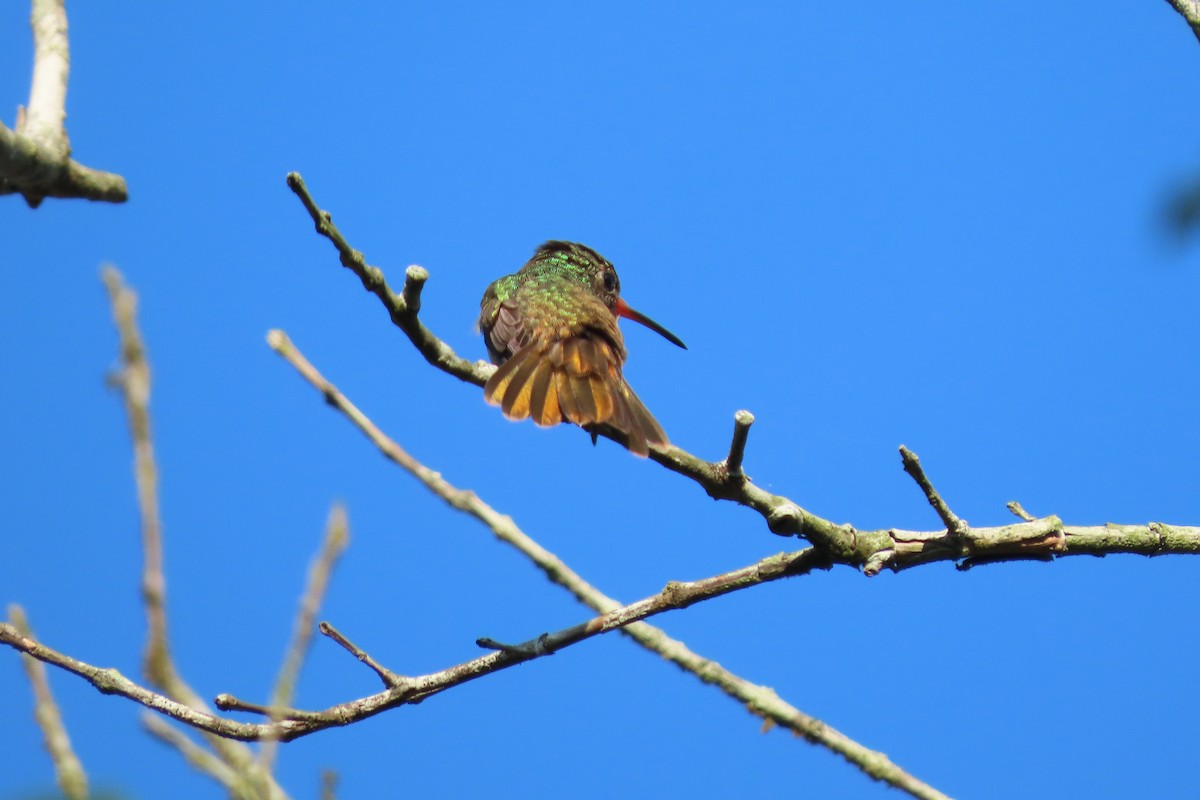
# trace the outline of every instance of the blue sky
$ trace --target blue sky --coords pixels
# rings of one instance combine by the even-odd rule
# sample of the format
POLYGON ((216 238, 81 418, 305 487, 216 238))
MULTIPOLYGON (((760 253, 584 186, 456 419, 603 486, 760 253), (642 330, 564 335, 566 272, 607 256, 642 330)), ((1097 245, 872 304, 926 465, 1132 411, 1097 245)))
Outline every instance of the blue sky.
MULTIPOLYGON (((1040 4, 922 3, 890 14, 834 3, 693 4, 232 4, 69 4, 73 61, 67 121, 77 159, 127 176, 132 199, 123 207, 50 200, 35 212, 9 197, 0 213, 6 281, 1 318, 4 561, 0 601, 22 603, 48 645, 136 676, 145 628, 138 600, 139 547, 128 438, 119 399, 103 385, 117 348, 97 267, 112 260, 139 292, 150 354, 174 645, 180 670, 202 692, 266 700, 330 503, 346 502, 353 538, 322 614, 398 673, 428 672, 477 656, 476 637, 515 641, 581 621, 589 614, 522 560, 387 463, 264 345, 276 326, 387 432, 454 484, 474 490, 610 595, 629 601, 802 544, 770 535, 754 513, 710 500, 692 484, 567 426, 548 431, 505 421, 474 389, 429 369, 317 235, 283 178, 297 169, 352 242, 397 283, 410 262, 430 270, 422 319, 465 357, 485 356, 473 326, 483 288, 550 237, 585 241, 616 263, 628 301, 682 336, 688 352, 626 324, 629 380, 677 444, 707 458, 723 457, 737 408, 756 413, 745 468, 758 483, 825 517, 865 528, 939 525, 895 454, 901 442, 914 449, 954 510, 976 525, 1007 523, 1006 500, 1075 524, 1197 522, 1200 246, 1166 237, 1159 216, 1168 195, 1200 168, 1200 44, 1165 2, 1040 4)), ((1182 797, 1192 793, 1200 588, 1194 559, 1125 557, 956 570, 944 564, 868 579, 846 568, 745 591, 655 620, 691 647, 834 726, 955 797, 1182 797)), ((344 797, 471 797, 488 790, 536 796, 889 796, 835 756, 759 724, 733 701, 613 635, 356 725, 283 747, 278 776, 295 798, 316 797, 320 769, 338 770, 344 797)), ((56 673, 52 683, 93 785, 142 798, 222 794, 138 729, 139 708, 56 673)), ((5 799, 52 785, 17 657, 0 657, 5 799)), ((316 641, 297 702, 313 709, 376 691, 374 677, 329 642, 316 641)), ((6 123, 27 95, 31 51, 24 3, 0 7, 0 98, 6 123)))

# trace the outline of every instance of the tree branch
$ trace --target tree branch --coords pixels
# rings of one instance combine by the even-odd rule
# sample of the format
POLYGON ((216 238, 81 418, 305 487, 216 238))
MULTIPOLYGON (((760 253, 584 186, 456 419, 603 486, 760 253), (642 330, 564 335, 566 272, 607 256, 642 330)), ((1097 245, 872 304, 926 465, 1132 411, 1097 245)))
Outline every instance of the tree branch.
POLYGON ((1200 40, 1200 0, 1166 0, 1172 7, 1185 18, 1197 39, 1200 40))
MULTIPOLYGON (((1146 525, 1065 526, 1056 516, 1008 526, 972 528, 961 521, 957 531, 914 532, 898 530, 860 531, 848 524, 839 525, 810 513, 786 496, 773 494, 757 486, 742 473, 730 470, 728 461, 708 462, 674 445, 665 448, 651 447, 650 459, 698 483, 712 498, 732 501, 759 512, 770 531, 779 535, 803 537, 828 553, 832 561, 862 569, 869 576, 885 568, 897 570, 935 561, 957 561, 962 568, 1000 559, 1046 559, 1061 555, 1123 553, 1153 554, 1200 554, 1200 528, 1150 523, 1146 525)), ((480 362, 471 365, 417 321, 417 310, 389 288, 381 270, 366 265, 363 255, 349 246, 327 212, 320 210, 297 172, 288 173, 288 184, 301 200, 321 233, 335 245, 343 262, 384 305, 395 324, 405 332, 430 363, 467 382, 482 386, 496 367, 480 362)), ((624 436, 603 426, 595 426, 598 433, 623 444, 624 436)), ((408 267, 408 282, 418 273, 422 285, 429 274, 419 267, 408 267)), ((730 455, 742 456, 736 438, 730 455)))
POLYGON ((241 723, 198 710, 136 684, 114 669, 97 667, 66 655, 20 633, 12 624, 0 623, 0 643, 82 677, 104 694, 117 694, 201 730, 224 737, 246 741, 274 739, 289 741, 332 727, 346 725, 402 705, 415 703, 464 683, 543 656, 650 617, 765 582, 807 574, 813 570, 828 568, 829 562, 818 548, 808 548, 791 553, 782 553, 729 572, 696 581, 671 582, 659 593, 561 630, 536 637, 541 643, 509 647, 424 676, 400 677, 393 686, 375 694, 318 711, 288 710, 281 712, 266 705, 253 704, 227 694, 218 695, 213 702, 219 709, 248 711, 269 716, 277 713, 281 718, 258 724, 241 723))
POLYGON ((955 536, 962 536, 969 528, 967 522, 957 517, 933 486, 923 470, 918 456, 902 444, 899 449, 901 455, 904 470, 918 485, 935 511, 946 526, 947 532, 955 536))
MULTIPOLYGON (((411 304, 405 298, 416 297, 429 274, 423 268, 411 265, 406 272, 406 288, 400 295, 392 291, 379 268, 368 265, 362 253, 352 248, 334 224, 330 213, 320 209, 298 173, 292 172, 287 175, 288 186, 299 198, 315 224, 318 233, 328 239, 338 251, 341 264, 356 274, 366 289, 378 297, 395 325, 402 329, 430 364, 466 382, 482 387, 497 367, 481 361, 472 363, 458 356, 450 346, 436 337, 417 318, 419 304, 411 304)), ((724 462, 708 462, 672 445, 665 448, 651 447, 650 457, 662 465, 695 481, 713 498, 730 500, 758 511, 766 520, 770 530, 780 535, 801 536, 845 559, 853 558, 852 533, 809 513, 787 498, 773 495, 756 486, 739 472, 733 476, 724 462)), ((625 435, 603 424, 588 429, 624 445, 625 435)))
POLYGON ((70 159, 70 147, 64 124, 67 82, 70 62, 66 14, 63 0, 32 0, 30 23, 33 33, 35 59, 27 112, 19 109, 15 132, 0 123, 0 194, 21 193, 30 207, 36 208, 45 197, 81 198, 120 203, 127 199, 126 183, 122 176, 88 168, 70 159))
POLYGON ((332 640, 377 674, 385 687, 397 687, 406 679, 381 665, 367 653, 352 642, 343 634, 328 622, 322 621, 319 625, 320 632, 332 640))
MULTIPOLYGON (((522 553, 552 582, 566 589, 578 600, 601 614, 620 608, 620 604, 594 587, 521 530, 511 518, 493 509, 473 492, 457 489, 440 474, 417 461, 382 431, 329 381, 302 354, 281 330, 272 330, 267 337, 269 345, 294 368, 322 395, 326 403, 344 415, 390 460, 417 478, 425 487, 448 504, 480 521, 502 542, 522 553)), ((920 798, 940 798, 945 796, 891 762, 884 754, 873 751, 786 702, 771 689, 745 680, 715 662, 701 656, 653 625, 636 621, 620 631, 646 649, 721 690, 767 724, 778 725, 811 742, 825 747, 873 777, 920 798)), ((364 652, 322 622, 322 630, 378 673, 386 686, 393 686, 403 679, 379 666, 364 652)), ((738 463, 753 416, 741 411, 736 417, 733 443, 728 463, 738 463)), ((508 646, 484 639, 480 643, 493 649, 536 652, 547 649, 547 640, 541 637, 523 645, 508 646)))

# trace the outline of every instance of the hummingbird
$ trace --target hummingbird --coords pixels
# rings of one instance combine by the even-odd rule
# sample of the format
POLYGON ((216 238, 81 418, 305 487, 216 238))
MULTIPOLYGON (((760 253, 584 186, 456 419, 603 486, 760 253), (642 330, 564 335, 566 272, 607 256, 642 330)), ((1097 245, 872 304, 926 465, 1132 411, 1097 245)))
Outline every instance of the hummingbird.
POLYGON ((491 361, 500 366, 483 387, 486 401, 501 408, 507 418, 517 420, 531 417, 538 426, 551 426, 567 420, 583 427, 601 422, 625 434, 628 449, 637 456, 646 457, 649 445, 668 445, 666 434, 625 380, 621 369, 628 355, 616 320, 621 316, 645 325, 684 350, 687 346, 667 329, 635 310, 620 297, 620 281, 612 264, 590 247, 577 243, 551 240, 541 245, 520 271, 500 278, 489 285, 482 298, 478 327, 482 333, 491 361))

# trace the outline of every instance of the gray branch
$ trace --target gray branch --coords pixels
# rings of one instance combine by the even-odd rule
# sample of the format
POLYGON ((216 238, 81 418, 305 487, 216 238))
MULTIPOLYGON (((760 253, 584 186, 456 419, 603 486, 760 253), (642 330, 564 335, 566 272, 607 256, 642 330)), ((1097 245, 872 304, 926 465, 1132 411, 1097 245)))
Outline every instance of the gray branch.
MULTIPOLYGON (((1120 553, 1157 554, 1200 554, 1200 527, 1172 526, 1161 523, 1143 525, 1067 526, 1055 516, 1007 526, 975 528, 954 516, 926 479, 922 488, 936 509, 946 517, 948 529, 921 533, 897 530, 860 531, 848 524, 838 524, 807 511, 790 498, 768 492, 749 479, 741 470, 745 445, 744 436, 752 415, 738 416, 729 458, 710 462, 674 445, 650 448, 649 458, 695 482, 712 498, 734 502, 760 513, 772 534, 802 537, 827 553, 832 562, 852 566, 871 576, 886 568, 898 571, 922 563, 951 560, 966 568, 990 561, 1021 559, 1051 559, 1060 555, 1120 553)), ((331 214, 319 208, 298 172, 288 174, 287 184, 300 199, 316 225, 316 230, 337 248, 342 265, 354 272, 367 290, 379 297, 394 324, 401 328, 430 364, 468 383, 482 386, 496 368, 489 364, 464 360, 419 321, 419 291, 429 276, 425 269, 413 265, 407 269, 405 290, 398 294, 390 288, 381 268, 369 265, 361 252, 351 247, 332 221, 331 214)), ((592 430, 624 445, 622 433, 602 425, 592 430)), ((915 455, 906 449, 905 463, 924 479, 915 455)))
POLYGON ((30 207, 36 208, 45 197, 80 198, 119 203, 127 200, 126 182, 122 176, 89 168, 71 159, 71 150, 65 128, 65 104, 70 61, 67 21, 63 0, 33 0, 30 20, 34 41, 35 58, 28 108, 19 110, 15 131, 0 123, 0 194, 21 194, 30 207))
POLYGON ((1200 40, 1200 0, 1166 0, 1172 7, 1185 18, 1197 39, 1200 40))

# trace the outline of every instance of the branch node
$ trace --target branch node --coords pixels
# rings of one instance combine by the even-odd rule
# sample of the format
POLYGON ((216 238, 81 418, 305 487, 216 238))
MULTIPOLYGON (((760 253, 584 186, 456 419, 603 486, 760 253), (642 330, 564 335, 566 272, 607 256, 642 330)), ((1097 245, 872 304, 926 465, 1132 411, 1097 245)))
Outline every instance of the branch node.
POLYGON ((879 574, 883 568, 887 566, 895 552, 893 548, 884 548, 876 551, 870 555, 863 567, 863 574, 868 577, 873 577, 879 574))
POLYGON ((790 502, 783 502, 773 507, 768 514, 767 519, 768 528, 772 533, 783 536, 791 536, 798 535, 801 529, 802 519, 802 513, 798 506, 790 502))

